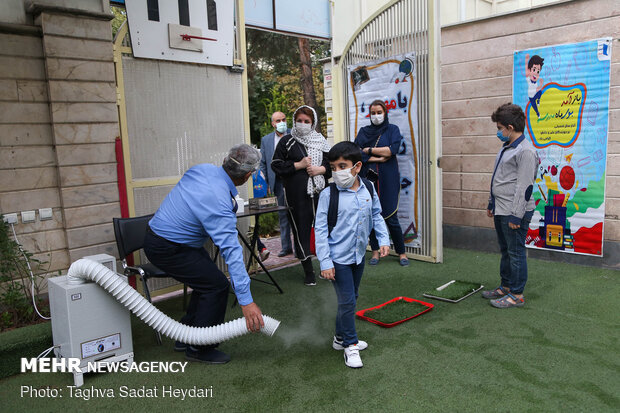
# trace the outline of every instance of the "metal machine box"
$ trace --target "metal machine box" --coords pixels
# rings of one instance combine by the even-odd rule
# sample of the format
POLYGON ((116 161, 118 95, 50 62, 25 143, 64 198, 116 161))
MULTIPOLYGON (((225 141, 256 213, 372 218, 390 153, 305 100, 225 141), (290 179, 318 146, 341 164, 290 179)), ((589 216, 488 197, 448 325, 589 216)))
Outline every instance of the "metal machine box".
POLYGON ((277 198, 275 197, 267 197, 263 198, 252 198, 249 200, 249 204, 250 208, 257 208, 259 209, 273 207, 278 205, 277 202, 277 198))
MULTIPOLYGON (((88 362, 99 361, 116 362, 126 360, 133 361, 133 349, 130 319, 130 312, 112 296, 94 282, 87 282, 79 284, 69 284, 66 276, 49 278, 48 283, 50 306, 52 318, 52 330, 56 356, 62 358, 81 358, 80 367, 83 373, 87 371, 88 362)), ((75 381, 77 386, 83 385, 83 377, 74 374, 75 381)))

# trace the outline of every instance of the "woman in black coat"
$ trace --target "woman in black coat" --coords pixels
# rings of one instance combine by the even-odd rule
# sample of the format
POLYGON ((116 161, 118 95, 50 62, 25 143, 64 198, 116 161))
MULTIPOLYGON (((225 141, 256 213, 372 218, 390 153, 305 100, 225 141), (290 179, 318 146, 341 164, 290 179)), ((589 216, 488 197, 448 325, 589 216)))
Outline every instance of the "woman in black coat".
POLYGON ((275 150, 271 166, 273 170, 283 182, 286 203, 289 208, 289 219, 294 238, 294 245, 296 256, 301 260, 305 275, 304 284, 310 286, 316 285, 315 276, 311 261, 312 256, 310 252, 310 236, 320 191, 327 185, 327 179, 332 175, 327 155, 330 148, 324 136, 315 130, 317 123, 317 117, 313 108, 304 105, 296 110, 293 117, 294 123, 291 134, 282 137, 275 150))

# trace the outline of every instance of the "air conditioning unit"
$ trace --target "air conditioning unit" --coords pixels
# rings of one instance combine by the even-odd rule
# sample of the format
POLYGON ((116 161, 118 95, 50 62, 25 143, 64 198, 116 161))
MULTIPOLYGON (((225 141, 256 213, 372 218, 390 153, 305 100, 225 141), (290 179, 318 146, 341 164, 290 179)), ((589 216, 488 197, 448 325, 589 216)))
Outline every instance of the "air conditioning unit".
MULTIPOLYGON (((112 296, 94 282, 74 283, 68 282, 67 276, 49 278, 48 283, 54 350, 57 358, 80 358, 80 372, 73 372, 76 387, 83 385, 83 373, 89 371, 88 362, 101 362, 114 363, 124 361, 133 363, 133 349, 130 316, 130 311, 122 305, 112 296)), ((116 259, 112 256, 105 254, 84 257, 98 262, 116 272, 116 259)))

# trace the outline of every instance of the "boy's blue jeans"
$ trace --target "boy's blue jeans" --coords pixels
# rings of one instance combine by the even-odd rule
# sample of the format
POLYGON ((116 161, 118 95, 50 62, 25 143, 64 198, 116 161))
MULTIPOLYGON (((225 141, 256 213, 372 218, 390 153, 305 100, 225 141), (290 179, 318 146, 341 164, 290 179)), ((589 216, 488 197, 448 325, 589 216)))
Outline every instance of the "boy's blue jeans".
POLYGON ((500 268, 501 286, 509 288, 511 293, 516 294, 522 294, 528 278, 527 261, 525 244, 525 240, 533 213, 533 211, 527 211, 521 221, 520 226, 517 230, 509 228, 509 216, 494 216, 494 222, 501 254, 500 268))
POLYGON ((358 291, 362 276, 364 267, 364 260, 359 264, 339 264, 334 261, 335 277, 333 283, 337 296, 338 306, 335 335, 343 340, 343 346, 347 347, 358 342, 355 326, 355 311, 358 291))

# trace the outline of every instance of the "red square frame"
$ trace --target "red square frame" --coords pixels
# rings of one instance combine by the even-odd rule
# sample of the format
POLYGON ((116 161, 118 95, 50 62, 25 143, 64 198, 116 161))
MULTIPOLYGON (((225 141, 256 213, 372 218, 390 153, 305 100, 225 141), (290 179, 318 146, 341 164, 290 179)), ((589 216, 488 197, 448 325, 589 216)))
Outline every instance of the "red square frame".
POLYGON ((386 302, 376 306, 369 308, 357 311, 355 315, 359 318, 386 328, 390 328, 428 312, 434 308, 434 304, 426 302, 407 297, 399 296, 401 297, 396 297, 386 302), (391 323, 384 323, 380 321, 364 315, 367 311, 375 310, 397 301, 402 300, 408 302, 416 302, 428 308, 416 314, 401 320, 391 323))

